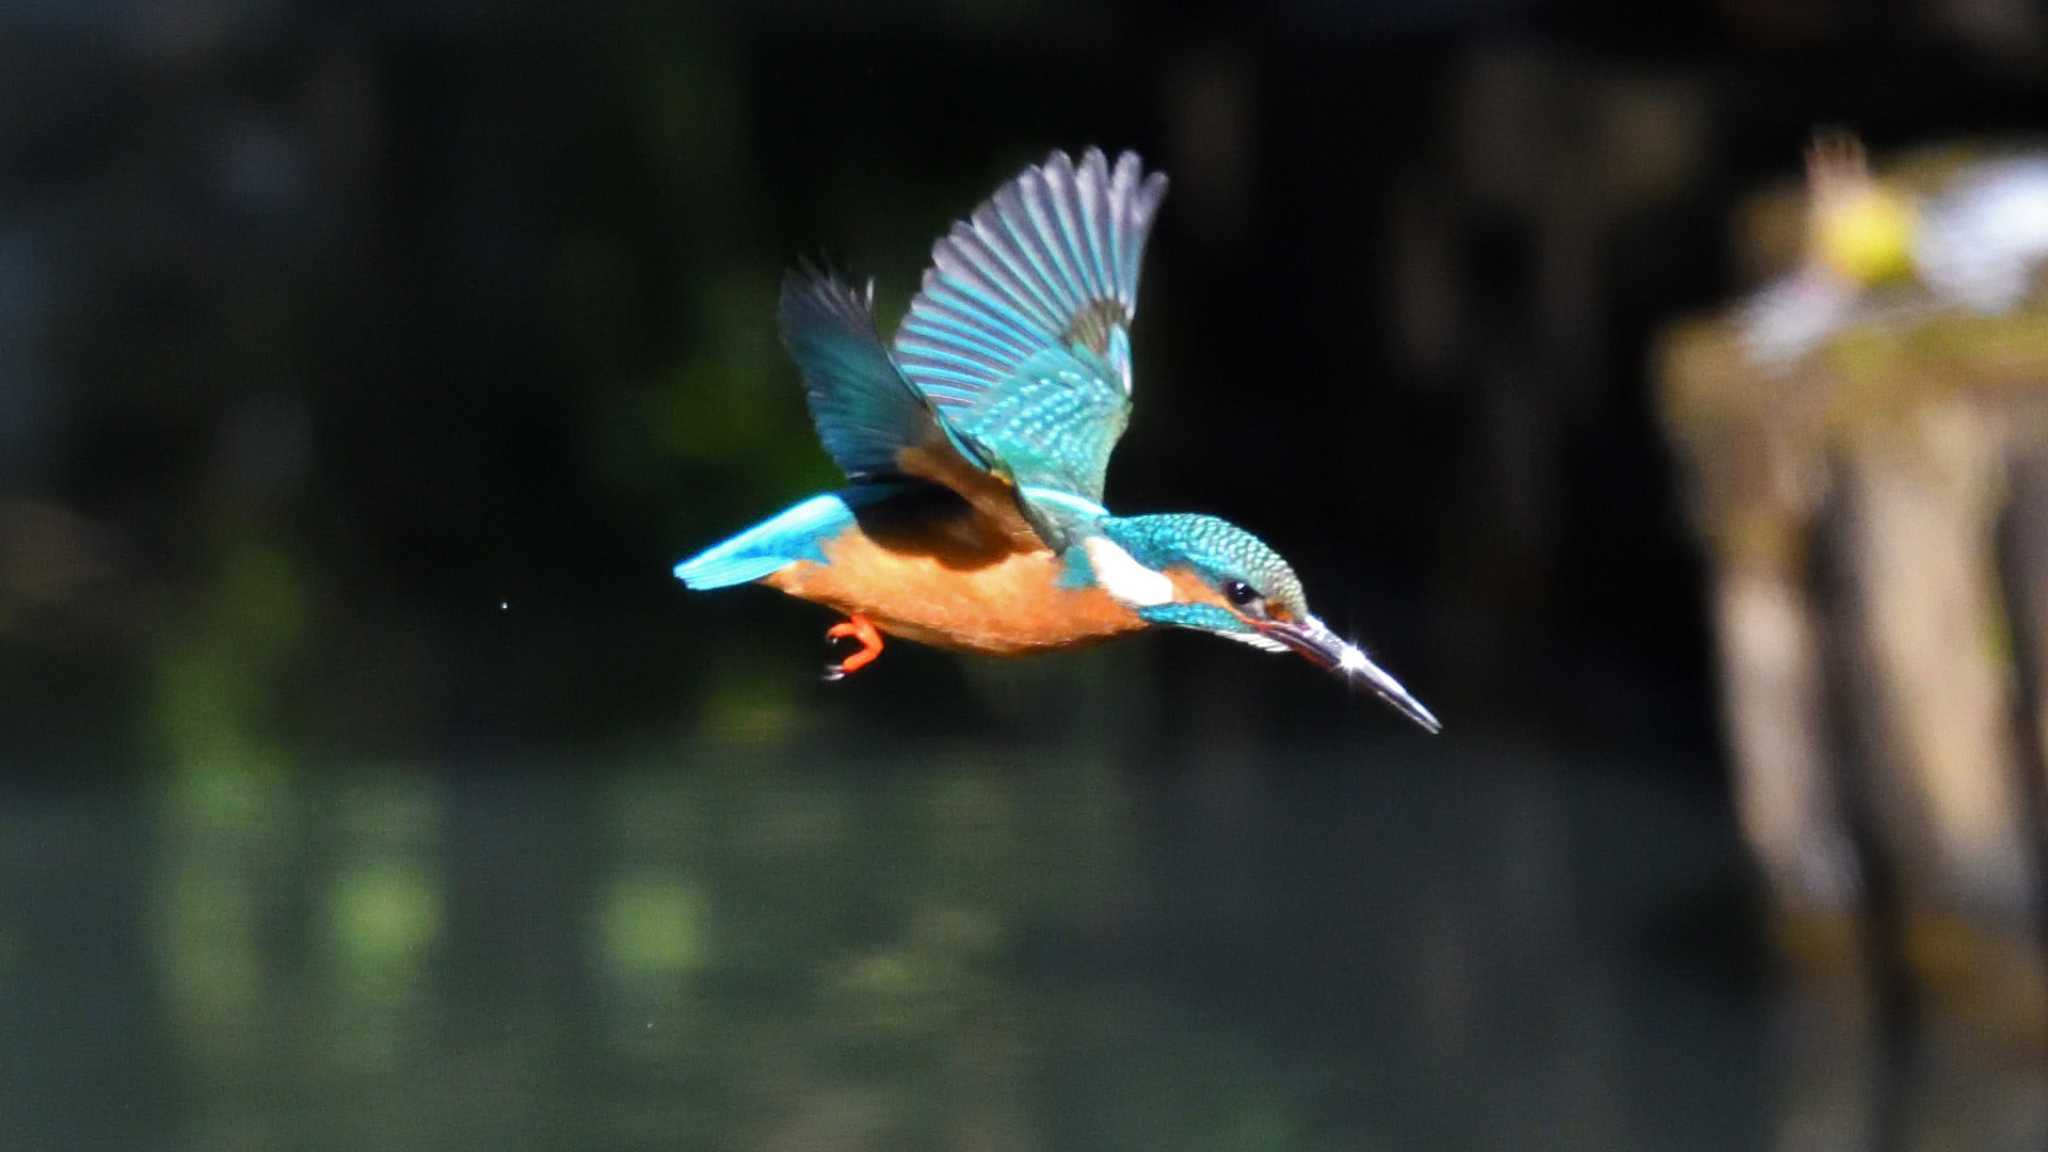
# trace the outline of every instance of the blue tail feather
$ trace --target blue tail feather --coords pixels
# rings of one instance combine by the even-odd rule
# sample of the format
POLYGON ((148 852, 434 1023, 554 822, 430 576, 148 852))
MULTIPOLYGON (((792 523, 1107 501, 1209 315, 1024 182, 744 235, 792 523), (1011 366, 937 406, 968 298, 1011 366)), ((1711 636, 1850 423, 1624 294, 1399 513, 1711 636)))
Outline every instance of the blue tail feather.
POLYGON ((674 575, 693 591, 721 588, 760 580, 798 561, 825 562, 822 545, 854 524, 856 509, 900 491, 899 485, 864 485, 842 491, 822 494, 808 499, 674 566, 674 575))

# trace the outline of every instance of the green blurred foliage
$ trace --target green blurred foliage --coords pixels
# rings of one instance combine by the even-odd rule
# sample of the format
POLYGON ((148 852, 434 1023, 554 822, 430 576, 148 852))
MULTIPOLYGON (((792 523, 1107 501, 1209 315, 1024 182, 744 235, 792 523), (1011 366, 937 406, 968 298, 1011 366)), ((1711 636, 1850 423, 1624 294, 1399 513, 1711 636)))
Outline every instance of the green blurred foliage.
POLYGON ((703 893, 694 886, 659 872, 616 878, 600 900, 602 954, 616 967, 670 979, 687 976, 707 963, 710 944, 706 936, 708 905, 703 893))
POLYGON ((395 991, 410 986, 416 970, 437 933, 441 919, 438 896, 428 877, 416 868, 389 861, 372 861, 336 877, 330 915, 335 956, 351 977, 373 987, 395 991))
POLYGON ((170 627, 154 658, 150 689, 156 732, 174 770, 175 785, 218 820, 250 819, 258 809, 263 778, 279 772, 289 759, 270 725, 278 680, 302 642, 307 623, 305 582, 295 561, 268 543, 245 540, 228 545, 218 560, 218 575, 200 586, 201 598, 190 617, 170 627))

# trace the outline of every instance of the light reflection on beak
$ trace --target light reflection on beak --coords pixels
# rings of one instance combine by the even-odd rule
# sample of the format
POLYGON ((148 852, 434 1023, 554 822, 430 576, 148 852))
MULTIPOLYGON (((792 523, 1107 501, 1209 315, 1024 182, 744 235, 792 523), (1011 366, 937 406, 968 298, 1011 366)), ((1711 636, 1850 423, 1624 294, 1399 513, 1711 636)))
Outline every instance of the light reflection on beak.
POLYGON ((1362 681, 1385 701, 1432 734, 1440 733, 1442 726, 1435 716, 1390 675, 1378 666, 1357 647, 1333 633, 1318 618, 1307 616, 1300 622, 1276 622, 1264 625, 1260 630, 1323 668, 1339 672, 1349 680, 1362 681))

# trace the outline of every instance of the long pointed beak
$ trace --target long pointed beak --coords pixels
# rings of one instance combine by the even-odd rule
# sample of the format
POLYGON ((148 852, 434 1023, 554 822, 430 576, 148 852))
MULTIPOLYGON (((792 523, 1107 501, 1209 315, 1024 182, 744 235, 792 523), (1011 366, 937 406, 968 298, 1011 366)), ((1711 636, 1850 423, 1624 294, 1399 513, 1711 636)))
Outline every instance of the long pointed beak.
POLYGON ((1440 733, 1442 725, 1434 715, 1389 674, 1377 665, 1358 648, 1329 630, 1319 619, 1308 615, 1300 622, 1267 624, 1262 631, 1321 667, 1338 672, 1350 680, 1362 681, 1385 701, 1432 734, 1440 733))

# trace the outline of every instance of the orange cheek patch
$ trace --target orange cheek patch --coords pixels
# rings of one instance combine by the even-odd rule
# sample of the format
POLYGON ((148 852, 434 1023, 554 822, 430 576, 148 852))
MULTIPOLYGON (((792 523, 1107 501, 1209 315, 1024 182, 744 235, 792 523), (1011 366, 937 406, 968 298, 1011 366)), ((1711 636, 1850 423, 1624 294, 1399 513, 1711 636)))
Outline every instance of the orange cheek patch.
POLYGON ((1185 568, 1166 568, 1165 573, 1171 582, 1175 603, 1200 603, 1226 606, 1220 595, 1192 570, 1185 568))
POLYGON ((1166 574, 1172 583, 1175 601, 1181 603, 1197 603, 1211 605, 1221 608, 1256 628, 1267 623, 1295 623, 1293 614, 1281 606, 1267 602, 1265 619, 1254 619, 1235 607, 1202 577, 1189 568, 1168 568, 1166 574))
POLYGON ((1210 605, 1220 608, 1249 623, 1250 619, 1232 605, 1202 577, 1190 569, 1182 568, 1167 568, 1166 573, 1173 586, 1174 598, 1177 603, 1190 603, 1210 605))

